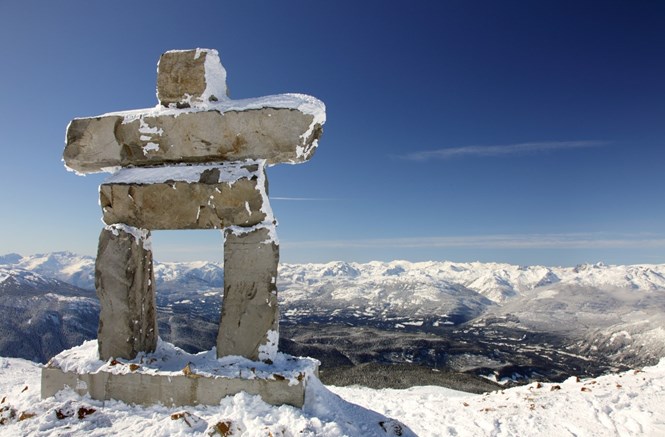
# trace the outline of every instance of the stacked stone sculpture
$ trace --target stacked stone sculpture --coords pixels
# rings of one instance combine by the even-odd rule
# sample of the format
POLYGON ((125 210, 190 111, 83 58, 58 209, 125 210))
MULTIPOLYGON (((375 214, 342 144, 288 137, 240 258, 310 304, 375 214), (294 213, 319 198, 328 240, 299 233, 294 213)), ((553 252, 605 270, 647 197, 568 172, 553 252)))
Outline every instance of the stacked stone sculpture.
POLYGON ((158 339, 150 230, 173 229, 221 229, 224 234, 224 294, 217 346, 217 357, 237 355, 253 360, 272 361, 277 351, 279 317, 276 284, 279 251, 274 218, 269 204, 266 167, 280 163, 300 163, 309 160, 317 147, 325 117, 325 107, 318 99, 300 94, 287 94, 233 101, 227 97, 226 72, 215 49, 197 49, 165 52, 158 62, 157 81, 158 106, 148 109, 111 113, 96 117, 74 119, 68 126, 63 159, 67 168, 78 173, 111 172, 111 176, 100 185, 99 194, 105 227, 100 234, 95 274, 95 283, 101 306, 98 339, 100 360, 115 358, 133 359, 141 352, 154 352, 158 339))

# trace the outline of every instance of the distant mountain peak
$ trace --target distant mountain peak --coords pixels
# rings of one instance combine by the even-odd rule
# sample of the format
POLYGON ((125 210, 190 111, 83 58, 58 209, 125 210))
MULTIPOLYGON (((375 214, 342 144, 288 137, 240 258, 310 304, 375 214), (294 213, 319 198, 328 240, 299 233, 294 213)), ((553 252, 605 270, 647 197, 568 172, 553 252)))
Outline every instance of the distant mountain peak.
POLYGON ((3 265, 14 264, 20 261, 23 257, 22 255, 15 253, 8 253, 10 254, 0 255, 0 265, 3 265))

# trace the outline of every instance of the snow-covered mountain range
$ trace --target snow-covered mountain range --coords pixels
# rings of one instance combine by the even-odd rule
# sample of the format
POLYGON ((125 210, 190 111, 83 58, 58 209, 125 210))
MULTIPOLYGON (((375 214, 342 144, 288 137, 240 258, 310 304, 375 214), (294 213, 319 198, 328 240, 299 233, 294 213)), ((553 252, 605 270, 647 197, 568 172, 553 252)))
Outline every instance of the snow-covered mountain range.
MULTIPOLYGON (((370 300, 394 299, 400 301, 412 301, 416 305, 441 298, 437 291, 445 290, 446 294, 474 292, 497 304, 501 304, 535 290, 555 284, 597 288, 612 287, 645 292, 656 292, 665 290, 665 265, 624 265, 585 264, 574 267, 521 266, 499 263, 410 262, 404 261, 376 262, 362 263, 333 262, 321 264, 281 264, 279 273, 280 291, 291 293, 293 299, 298 299, 303 290, 331 283, 345 283, 344 292, 338 292, 332 298, 342 300, 358 297, 370 287, 396 285, 397 289, 387 295, 373 295, 370 300)), ((94 258, 67 252, 56 252, 29 256, 14 254, 0 256, 0 264, 5 268, 19 268, 60 280, 85 289, 94 289, 94 258)), ((174 263, 155 263, 155 278, 157 283, 166 284, 176 282, 181 285, 196 281, 203 286, 218 287, 223 286, 223 267, 221 263, 198 261, 174 263)))
MULTIPOLYGON (((285 343, 301 353, 333 354, 349 365, 365 362, 415 362, 431 367, 445 366, 458 370, 493 371, 537 371, 549 361, 565 362, 574 367, 609 368, 622 364, 635 365, 654 364, 665 352, 665 265, 640 265, 624 266, 589 264, 573 267, 518 266, 498 263, 473 263, 392 261, 367 263, 281 264, 278 278, 283 330, 297 344, 285 343), (339 338, 350 335, 358 338, 359 344, 347 347, 339 338)), ((213 344, 220 312, 224 265, 208 262, 156 263, 154 268, 160 317, 160 334, 190 350, 205 349, 213 344)), ((90 300, 86 307, 94 309, 94 258, 66 252, 28 256, 11 254, 0 257, 0 290, 4 300, 9 289, 19 290, 24 297, 38 290, 57 289, 90 300)))

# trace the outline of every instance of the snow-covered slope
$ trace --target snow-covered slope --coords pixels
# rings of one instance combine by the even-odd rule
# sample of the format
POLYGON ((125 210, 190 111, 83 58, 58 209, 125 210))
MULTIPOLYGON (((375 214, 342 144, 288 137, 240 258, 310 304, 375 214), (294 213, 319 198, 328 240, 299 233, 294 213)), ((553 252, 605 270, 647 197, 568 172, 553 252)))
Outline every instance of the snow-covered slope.
POLYGON ((281 266, 278 284, 285 307, 283 318, 295 321, 315 317, 321 319, 344 319, 350 322, 359 322, 365 320, 382 321, 387 328, 402 325, 419 326, 426 322, 435 326, 458 323, 480 315, 494 303, 483 295, 432 271, 413 268, 396 263, 371 263, 362 265, 341 263, 294 265, 286 264, 281 266))
POLYGON ((376 412, 348 402, 333 394, 315 378, 309 378, 304 408, 300 409, 286 405, 274 406, 265 403, 258 397, 242 392, 222 400, 219 406, 197 406, 170 408, 159 405, 145 407, 128 405, 118 401, 98 401, 79 396, 71 389, 64 390, 50 398, 40 400, 40 367, 28 361, 11 358, 0 358, 0 436, 38 435, 43 436, 100 436, 117 435, 150 436, 232 436, 322 436, 413 437, 417 436, 406 425, 376 412))
POLYGON ((0 266, 0 350, 4 354, 31 359, 37 361, 44 361, 65 348, 71 347, 96 335, 99 310, 99 303, 92 291, 79 288, 51 277, 46 277, 34 272, 15 267, 0 266))
MULTIPOLYGON (((79 255, 69 252, 55 252, 47 254, 40 254, 23 257, 16 254, 0 256, 0 266, 23 269, 34 272, 46 277, 52 277, 71 284, 81 288, 94 290, 95 261, 93 257, 79 255)), ((223 283, 223 265, 211 262, 202 261, 198 262, 165 263, 155 262, 154 271, 156 284, 163 284, 168 290, 169 286, 193 290, 214 287, 221 287, 223 283)))
POLYGON ((302 316, 312 312, 330 314, 333 308, 357 319, 371 318, 389 321, 391 317, 408 317, 411 322, 439 326, 448 322, 460 323, 487 313, 520 312, 520 308, 537 312, 539 316, 530 318, 546 324, 552 317, 543 318, 539 315, 558 314, 553 305, 543 306, 545 302, 559 302, 565 304, 573 292, 580 296, 574 301, 585 307, 570 308, 569 313, 584 310, 602 317, 611 311, 635 312, 648 301, 662 309, 665 296, 665 265, 607 266, 600 264, 580 266, 573 268, 533 266, 527 267, 493 263, 469 263, 392 261, 362 264, 337 262, 324 264, 281 264, 279 282, 281 296, 292 313, 285 313, 287 320, 291 314, 302 316), (616 303, 613 307, 604 306, 603 301, 612 300, 616 303), (625 299, 616 300, 612 295, 623 294, 625 299), (543 296, 551 296, 549 301, 543 300, 543 296), (569 290, 568 295, 560 290, 569 290))
POLYGON ((437 387, 415 387, 405 390, 384 389, 376 391, 357 387, 331 388, 334 392, 358 404, 392 416, 403 422, 421 437, 433 436, 661 436, 665 434, 665 358, 656 366, 590 379, 580 379, 572 377, 560 384, 535 382, 528 385, 481 395, 473 395, 451 391, 437 387))
POLYGON ((645 291, 665 291, 665 265, 608 266, 601 263, 580 265, 574 268, 534 266, 521 266, 497 263, 481 263, 423 262, 393 261, 391 262, 372 262, 364 264, 339 262, 333 262, 325 264, 281 264, 280 269, 280 279, 287 290, 291 284, 304 283, 316 285, 334 280, 355 280, 380 282, 395 279, 406 282, 425 284, 444 288, 451 284, 474 291, 499 304, 510 300, 534 289, 559 283, 572 285, 602 288, 607 286, 645 291))
POLYGON ((417 435, 421 437, 507 435, 532 436, 665 436, 665 359, 655 366, 623 373, 582 380, 572 377, 560 384, 540 383, 480 395, 458 392, 439 387, 415 387, 405 390, 327 387, 315 382, 308 387, 306 406, 301 410, 286 406, 276 407, 265 404, 258 397, 242 394, 223 400, 219 406, 174 408, 129 406, 117 401, 102 402, 80 397, 70 389, 44 401, 39 398, 40 384, 39 367, 29 361, 0 358, 0 436, 34 435, 49 436, 65 435, 86 437, 107 435, 194 436, 214 435, 215 427, 228 435, 275 436, 402 436, 417 435))
POLYGON ((17 268, 8 268, 0 265, 0 292, 6 295, 16 293, 23 295, 30 294, 42 294, 46 291, 53 288, 70 289, 75 289, 71 285, 52 277, 46 277, 28 270, 17 268))
POLYGON ((3 263, 6 267, 10 266, 27 270, 37 273, 45 277, 52 277, 84 289, 94 289, 94 266, 95 260, 91 257, 78 255, 70 252, 56 252, 45 254, 38 254, 21 258, 17 260, 13 257, 13 263, 7 262, 7 260, 3 263))

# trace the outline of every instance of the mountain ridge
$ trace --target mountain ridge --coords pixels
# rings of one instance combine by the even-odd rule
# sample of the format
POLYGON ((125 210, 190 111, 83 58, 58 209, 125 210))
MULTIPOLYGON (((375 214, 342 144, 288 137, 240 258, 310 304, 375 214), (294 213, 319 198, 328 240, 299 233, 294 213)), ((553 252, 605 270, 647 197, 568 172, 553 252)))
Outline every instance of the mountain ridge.
MULTIPOLYGON (((373 261, 365 263, 334 261, 326 263, 306 263, 300 264, 280 263, 280 279, 286 284, 301 284, 305 275, 310 279, 315 278, 320 281, 329 278, 361 279, 370 277, 377 278, 406 278, 419 279, 424 282, 445 281, 454 283, 476 292, 497 303, 501 303, 532 289, 560 282, 570 282, 577 285, 596 286, 616 286, 635 289, 665 290, 665 264, 606 265, 602 263, 582 264, 572 267, 551 267, 538 265, 528 266, 498 263, 435 261, 413 262, 402 260, 386 261, 373 261)), ((94 257, 64 251, 20 257, 16 254, 0 255, 0 265, 14 266, 52 277, 82 288, 94 289, 94 257)), ((211 287, 223 287, 223 263, 204 261, 178 262, 155 262, 155 279, 157 284, 172 282, 184 278, 197 279, 211 287)))
MULTIPOLYGON (((600 263, 565 267, 519 266, 502 263, 411 262, 399 260, 390 262, 281 264, 278 279, 282 332, 280 347, 291 353, 314 356, 327 365, 357 365, 370 362, 385 364, 411 363, 433 368, 444 368, 498 376, 547 374, 552 380, 583 368, 591 375, 622 367, 652 364, 665 353, 665 265, 649 264, 610 266, 600 263)), ((182 263, 154 263, 160 336, 191 352, 208 349, 214 345, 222 304, 223 264, 202 261, 182 263)), ((3 281, 17 289, 17 278, 25 279, 23 295, 45 300, 41 308, 48 310, 47 297, 74 295, 96 302, 94 287, 94 258, 65 252, 24 257, 8 256, 0 258, 14 261, 0 266, 0 291, 3 281), (35 282, 35 275, 46 275, 43 282, 61 290, 43 294, 29 292, 29 279, 35 282)), ((94 339, 97 324, 87 314, 87 335, 94 339)), ((98 308, 98 303, 90 303, 87 308, 98 308)), ((64 312, 73 308, 60 306, 64 312)))

